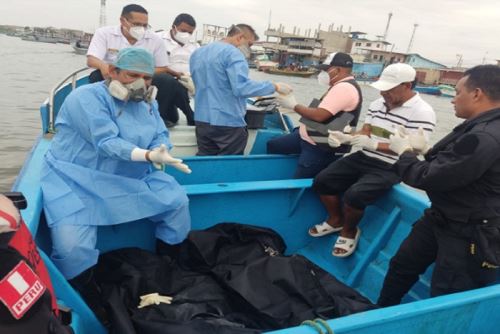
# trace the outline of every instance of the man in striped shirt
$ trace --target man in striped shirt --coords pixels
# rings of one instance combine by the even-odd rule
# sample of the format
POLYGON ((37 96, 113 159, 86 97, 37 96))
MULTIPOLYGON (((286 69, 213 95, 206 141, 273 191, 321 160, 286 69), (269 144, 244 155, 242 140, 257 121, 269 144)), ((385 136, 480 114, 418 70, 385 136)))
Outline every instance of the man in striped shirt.
POLYGON ((341 132, 331 132, 329 142, 332 147, 348 144, 361 149, 350 155, 334 162, 316 176, 313 185, 329 215, 326 221, 313 227, 308 231, 311 236, 318 237, 340 231, 340 235, 331 254, 337 257, 347 257, 353 253, 357 245, 361 231, 357 226, 363 215, 365 207, 371 204, 391 189, 393 185, 400 182, 400 178, 394 170, 392 165, 398 160, 398 155, 389 149, 389 137, 402 127, 409 135, 425 137, 426 142, 434 129, 436 120, 433 108, 420 98, 419 94, 413 91, 415 83, 416 72, 410 65, 397 63, 385 68, 379 80, 373 83, 373 87, 381 91, 382 97, 371 103, 362 129, 354 135, 345 134, 341 132), (339 195, 343 193, 343 205, 339 195))

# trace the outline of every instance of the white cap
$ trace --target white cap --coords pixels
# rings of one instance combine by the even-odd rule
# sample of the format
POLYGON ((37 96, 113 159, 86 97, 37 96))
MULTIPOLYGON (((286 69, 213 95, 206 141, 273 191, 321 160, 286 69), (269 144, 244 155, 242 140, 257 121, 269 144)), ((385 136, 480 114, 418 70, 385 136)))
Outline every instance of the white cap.
POLYGON ((416 76, 416 72, 414 68, 407 64, 401 63, 395 63, 397 64, 392 64, 386 67, 381 74, 380 78, 375 82, 370 85, 380 91, 386 91, 391 89, 402 83, 409 82, 413 82, 416 76))

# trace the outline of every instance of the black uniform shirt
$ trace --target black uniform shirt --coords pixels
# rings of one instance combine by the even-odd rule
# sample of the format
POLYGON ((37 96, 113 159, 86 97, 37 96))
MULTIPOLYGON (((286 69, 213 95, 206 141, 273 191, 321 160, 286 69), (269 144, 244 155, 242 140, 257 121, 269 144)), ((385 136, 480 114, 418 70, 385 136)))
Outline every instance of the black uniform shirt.
POLYGON ((432 203, 432 207, 436 208, 449 219, 456 221, 465 222, 472 220, 500 217, 500 109, 493 109, 471 119, 467 120, 458 126, 448 135, 436 144, 425 156, 425 162, 417 159, 415 153, 407 152, 401 156, 395 167, 405 183, 412 186, 426 191, 432 203))

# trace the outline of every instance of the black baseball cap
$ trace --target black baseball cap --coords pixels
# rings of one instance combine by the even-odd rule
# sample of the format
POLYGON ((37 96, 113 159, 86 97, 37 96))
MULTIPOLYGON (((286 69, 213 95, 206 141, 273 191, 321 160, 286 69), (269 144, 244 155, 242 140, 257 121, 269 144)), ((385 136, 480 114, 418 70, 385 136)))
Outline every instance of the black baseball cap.
POLYGON ((326 70, 331 67, 334 66, 339 67, 352 68, 353 66, 353 60, 351 56, 349 54, 341 52, 335 52, 330 54, 329 54, 327 58, 319 65, 318 64, 318 68, 322 70, 326 70))

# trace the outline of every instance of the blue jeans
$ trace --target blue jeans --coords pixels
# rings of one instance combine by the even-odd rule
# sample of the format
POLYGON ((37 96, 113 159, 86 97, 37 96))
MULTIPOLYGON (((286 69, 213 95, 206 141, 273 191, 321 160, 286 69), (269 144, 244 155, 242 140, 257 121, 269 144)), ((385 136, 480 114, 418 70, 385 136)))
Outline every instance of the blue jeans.
POLYGON ((298 128, 295 128, 292 133, 272 139, 267 144, 267 154, 299 154, 299 159, 297 168, 294 175, 294 178, 314 178, 318 173, 340 157, 340 155, 335 155, 334 150, 328 151, 324 150, 301 139, 298 128))

